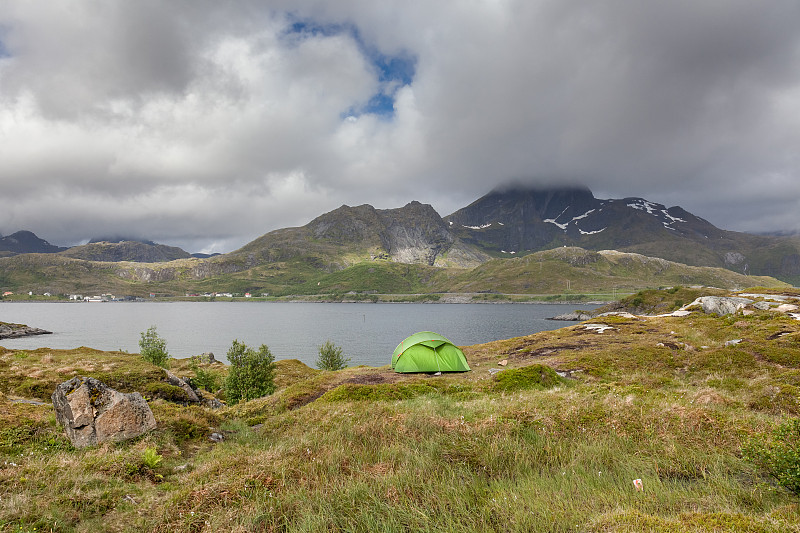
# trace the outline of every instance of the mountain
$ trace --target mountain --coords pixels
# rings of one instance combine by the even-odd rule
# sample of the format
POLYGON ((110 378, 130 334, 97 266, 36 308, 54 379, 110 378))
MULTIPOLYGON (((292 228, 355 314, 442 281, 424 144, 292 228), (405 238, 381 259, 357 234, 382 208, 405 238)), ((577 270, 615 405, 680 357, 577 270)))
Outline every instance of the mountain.
POLYGON ((777 283, 774 279, 751 277, 758 274, 800 285, 800 237, 759 236, 722 230, 681 208, 664 206, 641 198, 598 200, 586 187, 530 188, 517 187, 493 191, 443 219, 431 206, 415 201, 396 209, 377 209, 369 205, 343 206, 321 215, 304 226, 274 230, 230 253, 200 259, 178 248, 140 242, 96 242, 52 254, 27 253, 0 259, 0 290, 43 289, 53 293, 113 291, 123 294, 226 292, 283 295, 356 291, 367 292, 497 292, 549 293, 584 287, 588 290, 678 284, 715 284, 726 287, 777 283), (546 251, 561 251, 569 256, 569 267, 548 261, 546 251), (725 268, 724 272, 691 271, 673 266, 725 268), (609 250, 627 254, 618 261, 603 251, 609 250), (733 270, 739 277, 725 278, 733 270), (593 268, 576 268, 589 263, 593 268), (582 275, 592 279, 579 281, 582 275))
POLYGON ((0 253, 7 252, 2 255, 11 255, 29 253, 55 253, 65 250, 66 248, 53 245, 45 240, 41 239, 33 233, 29 231, 20 231, 4 237, 0 237, 0 253))
POLYGON ((78 259, 103 262, 117 262, 124 261, 148 263, 165 262, 192 257, 191 255, 180 248, 149 242, 123 240, 117 242, 93 241, 85 245, 76 246, 60 252, 60 255, 78 259))
POLYGON ((755 235, 722 230, 679 207, 669 207, 640 198, 598 200, 587 188, 529 188, 518 187, 496 190, 444 218, 453 234, 460 239, 495 257, 509 257, 561 246, 576 246, 591 250, 611 249, 659 257, 689 265, 723 267, 745 274, 769 275, 794 283, 800 283, 800 238, 755 235))
POLYGON ((318 217, 303 227, 281 229, 268 233, 237 250, 216 259, 220 262, 237 262, 252 266, 260 264, 302 259, 313 266, 329 271, 337 270, 360 261, 382 259, 400 263, 466 267, 478 265, 490 258, 474 247, 466 245, 454 236, 438 213, 429 205, 414 201, 401 208, 380 210, 370 205, 351 207, 346 205, 318 217))

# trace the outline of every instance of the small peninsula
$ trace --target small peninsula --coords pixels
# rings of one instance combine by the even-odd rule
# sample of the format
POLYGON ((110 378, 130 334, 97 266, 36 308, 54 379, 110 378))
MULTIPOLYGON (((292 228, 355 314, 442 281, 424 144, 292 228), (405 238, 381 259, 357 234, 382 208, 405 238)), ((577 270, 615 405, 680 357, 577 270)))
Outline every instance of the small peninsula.
POLYGON ((37 328, 32 327, 25 325, 12 323, 0 322, 0 339, 15 338, 38 335, 51 334, 53 332, 37 328))

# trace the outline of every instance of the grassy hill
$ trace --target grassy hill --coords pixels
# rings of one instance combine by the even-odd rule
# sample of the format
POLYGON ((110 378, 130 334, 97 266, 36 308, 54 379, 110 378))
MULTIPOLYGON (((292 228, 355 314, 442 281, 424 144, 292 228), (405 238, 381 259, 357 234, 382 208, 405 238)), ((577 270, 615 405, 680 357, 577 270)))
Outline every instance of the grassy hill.
POLYGON ((37 293, 113 293, 145 296, 152 293, 182 296, 186 293, 224 292, 261 294, 268 293, 273 296, 347 293, 351 291, 390 294, 470 293, 485 292, 518 294, 610 293, 615 290, 628 291, 671 285, 701 285, 732 289, 755 285, 777 287, 789 285, 773 278, 742 275, 722 268, 694 267, 640 255, 611 252, 594 252, 572 247, 538 252, 514 259, 493 259, 473 268, 442 267, 394 262, 379 258, 369 260, 353 257, 350 266, 335 266, 313 251, 299 256, 276 258, 272 262, 249 261, 245 255, 204 259, 183 259, 162 263, 104 263, 67 258, 51 254, 28 254, 0 259, 0 289, 37 293))
MULTIPOLYGON (((774 429, 800 415, 800 322, 779 311, 752 309, 722 318, 697 311, 687 317, 599 317, 591 321, 611 327, 601 333, 583 323, 554 331, 463 348, 473 371, 444 376, 395 374, 388 368, 358 367, 323 373, 292 360, 279 362, 277 392, 271 396, 218 410, 177 404, 148 394, 158 425, 156 431, 132 441, 74 450, 57 426, 48 398, 56 384, 74 375, 98 376, 121 390, 160 391, 163 373, 134 354, 77 350, 0 350, 0 531, 390 531, 783 532, 800 531, 798 497, 779 485, 746 452, 753 442, 771 442, 774 429), (216 445, 207 438, 211 431, 222 431, 226 439, 216 445), (19 397, 43 400, 42 404, 19 402, 19 397), (632 484, 640 478, 643 491, 632 484)), ((673 300, 675 292, 657 291, 639 297, 655 305, 673 300)), ((175 374, 191 374, 185 360, 172 362, 175 374)), ((227 369, 217 364, 208 368, 222 376, 227 369)))

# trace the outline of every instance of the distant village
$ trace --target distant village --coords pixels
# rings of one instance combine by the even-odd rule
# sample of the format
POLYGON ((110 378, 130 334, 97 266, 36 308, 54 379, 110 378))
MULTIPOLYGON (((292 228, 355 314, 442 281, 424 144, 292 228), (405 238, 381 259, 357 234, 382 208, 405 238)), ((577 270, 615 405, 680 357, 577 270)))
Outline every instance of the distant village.
MULTIPOLYGON (((90 302, 94 303, 111 302, 138 302, 147 301, 144 297, 128 295, 126 296, 118 296, 108 293, 99 295, 85 296, 80 294, 54 295, 49 292, 38 295, 30 291, 26 293, 15 293, 12 291, 6 291, 1 294, 3 298, 8 298, 18 297, 27 294, 28 297, 41 296, 47 298, 64 298, 76 302, 90 302)), ((254 294, 248 293, 234 293, 226 292, 222 293, 214 292, 208 292, 206 293, 186 293, 185 297, 194 298, 252 298, 254 294)), ((149 298, 175 296, 171 295, 158 293, 150 293, 149 298)), ((260 297, 267 297, 270 293, 262 293, 260 297)))

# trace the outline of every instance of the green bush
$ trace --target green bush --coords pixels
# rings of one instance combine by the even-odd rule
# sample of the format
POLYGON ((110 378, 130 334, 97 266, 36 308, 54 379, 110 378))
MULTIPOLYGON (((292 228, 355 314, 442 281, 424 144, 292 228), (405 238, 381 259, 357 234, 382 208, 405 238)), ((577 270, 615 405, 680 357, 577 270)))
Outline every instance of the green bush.
POLYGON ((170 356, 166 349, 166 341, 157 334, 156 326, 151 326, 146 332, 142 332, 139 343, 141 356, 147 361, 163 368, 167 368, 170 356))
POLYGON ((743 450, 743 455, 749 460, 765 470, 781 485, 795 494, 800 496, 800 419, 792 418, 779 425, 771 435, 760 435, 751 439, 743 450))
POLYGON ((316 362, 317 369, 334 371, 346 368, 351 359, 345 358, 342 353, 342 348, 338 347, 329 340, 319 347, 319 356, 316 362))
POLYGON ((235 404, 242 400, 246 401, 272 394, 275 390, 274 378, 276 365, 274 361, 274 357, 267 346, 262 344, 257 351, 243 343, 234 340, 231 347, 227 352, 227 356, 230 366, 225 387, 226 399, 231 404, 235 404))
POLYGON ((200 366, 201 360, 200 356, 191 356, 189 364, 190 369, 194 372, 195 376, 192 380, 196 386, 204 389, 209 392, 214 392, 218 387, 219 375, 215 372, 205 369, 200 366))

